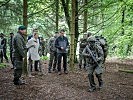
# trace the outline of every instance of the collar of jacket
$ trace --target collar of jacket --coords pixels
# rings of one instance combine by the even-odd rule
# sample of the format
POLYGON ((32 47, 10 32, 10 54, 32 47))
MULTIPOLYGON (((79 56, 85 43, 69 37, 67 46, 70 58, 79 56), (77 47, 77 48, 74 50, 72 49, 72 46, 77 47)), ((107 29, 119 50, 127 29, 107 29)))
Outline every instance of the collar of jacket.
POLYGON ((24 35, 22 33, 18 32, 17 33, 21 35, 24 40, 25 40, 24 35))
POLYGON ((64 39, 66 37, 64 36, 59 36, 60 39, 64 39))
POLYGON ((34 43, 35 41, 37 44, 37 38, 36 40, 33 36, 34 43))

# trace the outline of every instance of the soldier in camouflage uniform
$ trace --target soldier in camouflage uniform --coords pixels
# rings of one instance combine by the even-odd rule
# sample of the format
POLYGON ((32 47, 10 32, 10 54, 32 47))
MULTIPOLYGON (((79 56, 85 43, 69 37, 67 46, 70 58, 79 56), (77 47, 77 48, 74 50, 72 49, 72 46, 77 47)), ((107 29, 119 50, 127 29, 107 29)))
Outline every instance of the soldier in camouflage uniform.
POLYGON ((57 70, 56 69, 57 61, 57 48, 55 46, 55 40, 56 40, 58 36, 58 32, 55 32, 55 34, 53 38, 52 36, 49 40, 48 45, 48 50, 50 54, 50 58, 49 63, 48 73, 51 73, 51 69, 53 65, 53 71, 57 70), (54 62, 54 63, 53 64, 53 62, 54 62))
POLYGON ((1 61, 2 63, 3 61, 3 56, 5 58, 7 63, 9 62, 8 59, 7 54, 6 56, 7 50, 7 39, 3 36, 5 36, 2 32, 0 35, 0 45, 2 48, 1 61))
POLYGON ((46 51, 45 53, 46 47, 46 42, 42 36, 40 39, 40 46, 39 50, 40 54, 39 52, 40 56, 46 56, 46 51))
POLYGON ((21 80, 20 79, 20 78, 22 74, 23 60, 24 57, 25 59, 26 55, 26 45, 25 41, 26 41, 24 37, 24 36, 26 32, 26 27, 24 26, 20 26, 18 29, 18 33, 14 36, 13 41, 13 54, 14 68, 14 80, 13 81, 15 85, 21 85, 25 83, 21 80))
POLYGON ((101 89, 103 85, 102 75, 103 71, 102 65, 104 57, 103 51, 101 46, 96 44, 96 38, 91 36, 91 38, 90 36, 87 40, 88 44, 83 51, 83 52, 82 54, 88 58, 86 58, 87 60, 87 67, 88 75, 90 86, 89 92, 94 92, 92 91, 96 90, 96 85, 94 81, 94 78, 93 73, 95 72, 97 78, 99 83, 99 89, 101 89), (95 60, 93 59, 94 56, 95 60), (93 57, 91 56, 93 55, 93 57), (91 54, 92 52, 92 55, 91 54))
POLYGON ((13 39, 14 33, 10 33, 9 43, 10 51, 10 56, 11 62, 13 66, 11 69, 14 69, 14 64, 12 55, 13 47, 12 43, 13 39))
POLYGON ((84 62, 84 68, 85 70, 86 62, 86 57, 82 55, 82 53, 87 44, 87 38, 92 34, 90 33, 84 33, 83 38, 80 39, 80 41, 79 46, 80 44, 79 53, 79 67, 81 70, 82 66, 82 62, 84 62))

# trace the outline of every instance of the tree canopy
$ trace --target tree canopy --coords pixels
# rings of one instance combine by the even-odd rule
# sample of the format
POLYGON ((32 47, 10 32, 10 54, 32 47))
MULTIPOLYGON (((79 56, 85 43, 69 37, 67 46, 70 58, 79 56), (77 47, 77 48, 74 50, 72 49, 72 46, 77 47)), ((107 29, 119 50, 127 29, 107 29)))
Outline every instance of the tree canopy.
MULTIPOLYGON (((103 35, 107 39, 109 46, 109 54, 112 56, 116 55, 122 57, 124 57, 132 55, 133 45, 133 33, 132 35, 133 29, 133 1, 131 0, 75 0, 75 23, 76 27, 75 25, 75 40, 76 44, 78 42, 78 38, 82 37, 82 33, 86 32, 90 32, 94 35, 103 35)), ((71 33, 70 29, 72 28, 71 24, 72 16, 71 17, 72 11, 72 0, 27 0, 28 8, 27 12, 28 28, 28 34, 30 34, 33 27, 34 28, 35 27, 39 29, 39 31, 44 38, 49 38, 56 31, 63 28, 65 29, 68 37, 71 37, 71 33)), ((23 0, 0 0, 0 32, 2 32, 7 35, 11 32, 16 32, 17 30, 18 25, 22 25, 23 23, 23 0)))

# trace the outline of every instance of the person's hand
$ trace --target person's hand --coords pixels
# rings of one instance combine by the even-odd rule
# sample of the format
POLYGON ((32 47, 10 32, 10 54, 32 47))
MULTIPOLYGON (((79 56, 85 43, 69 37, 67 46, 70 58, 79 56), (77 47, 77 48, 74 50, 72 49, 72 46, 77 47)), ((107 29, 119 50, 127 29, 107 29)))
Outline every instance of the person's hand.
POLYGON ((61 50, 64 50, 63 46, 62 48, 61 46, 61 50))

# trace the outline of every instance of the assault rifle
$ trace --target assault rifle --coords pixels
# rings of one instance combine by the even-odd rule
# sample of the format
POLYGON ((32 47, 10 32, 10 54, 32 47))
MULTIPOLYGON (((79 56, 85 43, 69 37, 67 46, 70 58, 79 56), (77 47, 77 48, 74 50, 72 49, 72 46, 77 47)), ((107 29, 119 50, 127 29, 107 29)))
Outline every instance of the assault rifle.
POLYGON ((99 66, 97 67, 100 67, 95 57, 94 56, 94 55, 88 46, 86 46, 87 50, 90 54, 95 63, 99 66))

